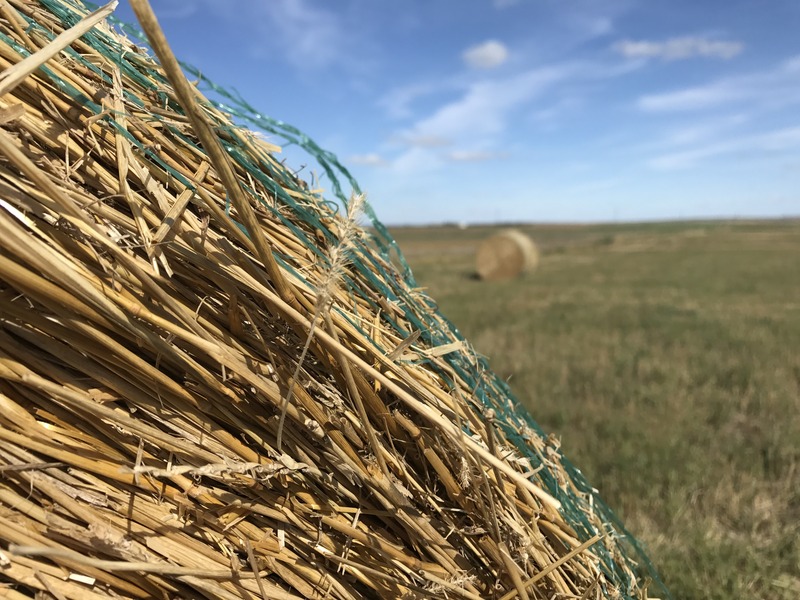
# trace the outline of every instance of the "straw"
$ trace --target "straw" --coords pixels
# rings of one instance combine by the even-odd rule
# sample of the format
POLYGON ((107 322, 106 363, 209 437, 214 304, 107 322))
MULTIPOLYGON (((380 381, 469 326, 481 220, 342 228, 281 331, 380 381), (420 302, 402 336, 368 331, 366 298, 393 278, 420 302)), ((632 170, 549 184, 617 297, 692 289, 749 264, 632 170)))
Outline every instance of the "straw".
POLYGON ((131 1, 161 64, 103 21, 115 3, 93 13, 73 0, 0 0, 0 169, 0 584, 11 598, 327 598, 509 598, 576 597, 639 598, 642 591, 628 539, 596 495, 414 283, 379 222, 362 227, 356 214, 363 195, 338 162, 297 131, 251 112, 236 114, 313 150, 344 210, 282 165, 276 144, 234 122, 219 100, 210 100, 188 83, 145 0, 131 1), (352 183, 352 194, 344 194, 336 173, 352 183))

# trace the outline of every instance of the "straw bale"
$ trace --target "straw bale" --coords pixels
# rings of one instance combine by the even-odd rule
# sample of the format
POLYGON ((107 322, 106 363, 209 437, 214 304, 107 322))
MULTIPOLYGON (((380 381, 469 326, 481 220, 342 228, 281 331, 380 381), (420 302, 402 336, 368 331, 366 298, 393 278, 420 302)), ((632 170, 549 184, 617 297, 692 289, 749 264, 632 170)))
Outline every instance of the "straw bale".
POLYGON ((506 229, 486 239, 479 245, 476 255, 476 270, 479 277, 484 280, 495 281, 509 280, 531 271, 537 267, 539 258, 538 250, 532 239, 517 229, 506 229))
MULTIPOLYGON (((359 225, 359 209, 369 211, 357 189, 340 210, 277 161, 278 147, 240 125, 184 78, 145 0, 131 0, 159 62, 106 23, 113 4, 93 15, 73 0, 10 0, 0 3, 0 377, 0 590, 14 598, 331 598, 442 598, 639 597, 642 590, 617 529, 596 496, 470 347, 387 256, 393 247, 376 220, 369 229, 359 225)), ((337 193, 334 159, 315 149, 337 193)), ((250 121, 270 122, 247 108, 250 121)), ((288 139, 303 140, 296 131, 284 127, 288 139)))

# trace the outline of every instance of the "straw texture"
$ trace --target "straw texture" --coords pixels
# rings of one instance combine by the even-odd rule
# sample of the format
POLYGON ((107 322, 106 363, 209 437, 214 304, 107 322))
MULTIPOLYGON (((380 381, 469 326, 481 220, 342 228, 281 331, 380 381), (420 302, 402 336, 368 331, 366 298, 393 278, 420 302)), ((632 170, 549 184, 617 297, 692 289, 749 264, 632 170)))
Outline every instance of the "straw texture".
POLYGON ((555 443, 529 426, 498 418, 514 401, 501 394, 488 406, 487 390, 499 389, 472 351, 388 259, 375 233, 358 224, 365 200, 356 191, 341 210, 275 160, 278 147, 243 129, 183 78, 145 1, 132 2, 163 68, 103 22, 87 24, 87 10, 68 1, 1 0, 0 10, 0 161, 0 589, 9 598, 214 598, 637 598, 644 592, 619 537, 589 488, 569 470, 555 443), (488 384, 478 386, 455 366, 463 363, 488 384))

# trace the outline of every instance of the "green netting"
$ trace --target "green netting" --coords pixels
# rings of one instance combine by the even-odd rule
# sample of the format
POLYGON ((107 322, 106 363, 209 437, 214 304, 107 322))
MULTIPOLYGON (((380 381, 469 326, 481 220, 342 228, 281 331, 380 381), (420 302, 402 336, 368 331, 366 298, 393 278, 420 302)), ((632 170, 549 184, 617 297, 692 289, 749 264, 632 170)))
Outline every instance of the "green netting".
MULTIPOLYGON (((235 127, 226 129, 226 149, 232 159, 274 194, 278 202, 276 206, 263 205, 324 262, 326 256, 318 247, 319 241, 295 226, 294 221, 303 221, 332 241, 336 239, 324 219, 346 202, 351 192, 361 192, 358 183, 333 154, 321 148, 299 129, 260 112, 237 94, 212 82, 196 68, 183 64, 184 70, 198 81, 214 106, 231 115, 236 122, 275 137, 282 146, 298 146, 318 165, 330 184, 333 197, 317 196, 318 203, 297 202, 286 190, 308 193, 300 181, 289 171, 267 161, 254 162, 251 154, 245 152, 240 130, 235 127)), ((670 596, 637 540, 631 536, 579 470, 561 455, 561 462, 578 491, 574 494, 558 484, 557 474, 546 468, 539 472, 547 491, 561 502, 563 514, 583 542, 600 533, 616 537, 624 556, 612 556, 603 545, 593 549, 602 561, 607 579, 620 587, 615 591, 627 599, 634 600, 637 587, 630 573, 651 578, 664 597, 670 596), (598 531, 587 516, 587 506, 605 523, 605 531, 598 531)), ((371 238, 353 250, 352 265, 373 289, 401 309, 406 320, 431 348, 464 339, 457 328, 438 313, 435 303, 427 296, 415 290, 417 284, 396 242, 368 204, 365 210, 371 226, 371 238)), ((446 369, 431 360, 428 365, 452 386, 454 373, 471 387, 470 391, 483 406, 494 411, 496 421, 521 454, 529 459, 534 467, 542 466, 545 459, 526 442, 526 436, 547 437, 534 419, 519 403, 505 382, 490 370, 486 360, 465 344, 465 349, 445 355, 446 369)), ((95 29, 84 35, 84 41, 118 65, 125 75, 150 89, 165 102, 170 102, 153 82, 169 83, 143 61, 101 30, 95 29)), ((76 24, 91 4, 82 5, 74 0, 72 6, 53 0, 40 0, 41 4, 67 24, 76 24)), ((99 114, 104 109, 42 66, 53 82, 77 101, 99 114)), ((132 144, 189 188, 194 187, 181 174, 173 170, 123 128, 116 126, 132 144)), ((352 280, 344 279, 350 294, 360 297, 377 309, 374 299, 352 280)), ((145 36, 133 26, 111 19, 118 28, 146 47, 145 36)), ((70 56, 107 81, 109 76, 69 48, 70 56)), ((384 313, 382 319, 403 338, 412 334, 384 313)), ((290 257, 276 255, 277 261, 303 281, 303 275, 292 268, 290 257)), ((189 143, 184 134, 165 120, 161 125, 189 143)), ((29 52, 4 36, 4 40, 25 57, 29 52)), ((28 18, 28 30, 37 28, 44 35, 53 35, 28 18)), ((115 126, 113 115, 107 115, 108 122, 115 126)), ((602 590, 608 598, 612 590, 602 590)), ((127 98, 139 104, 136 97, 127 98)), ((365 340, 372 341, 364 331, 365 340)))

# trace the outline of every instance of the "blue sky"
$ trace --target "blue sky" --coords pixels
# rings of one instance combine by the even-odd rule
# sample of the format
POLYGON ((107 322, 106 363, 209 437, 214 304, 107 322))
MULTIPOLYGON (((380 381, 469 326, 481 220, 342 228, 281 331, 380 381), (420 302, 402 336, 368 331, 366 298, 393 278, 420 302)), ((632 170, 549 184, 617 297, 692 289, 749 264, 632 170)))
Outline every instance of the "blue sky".
MULTIPOLYGON (((670 0, 404 0, 150 0, 176 54, 222 86, 233 88, 262 112, 300 128, 340 158, 358 180, 381 219, 388 224, 505 221, 566 222, 800 215, 800 1, 670 0)), ((116 16, 128 22, 136 21, 126 1, 122 0, 116 16)), ((297 168, 309 161, 287 150, 287 164, 297 168)))

